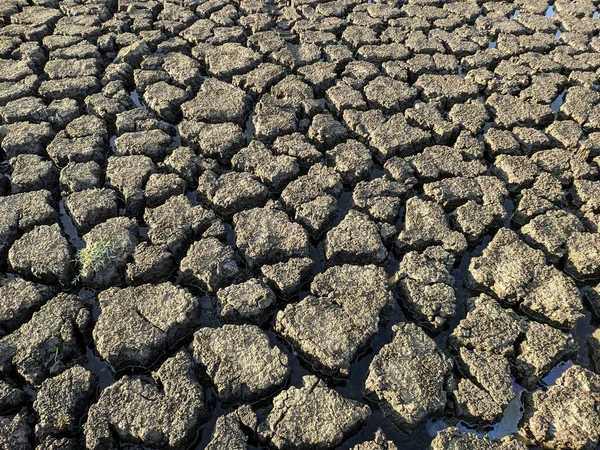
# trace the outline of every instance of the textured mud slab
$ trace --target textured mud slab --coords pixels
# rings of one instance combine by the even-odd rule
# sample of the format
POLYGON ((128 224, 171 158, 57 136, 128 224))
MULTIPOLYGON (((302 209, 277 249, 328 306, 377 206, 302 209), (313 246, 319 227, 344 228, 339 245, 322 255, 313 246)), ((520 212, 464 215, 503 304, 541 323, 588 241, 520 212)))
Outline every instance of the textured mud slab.
POLYGON ((572 449, 594 450, 600 445, 600 0, 0 0, 0 450, 206 449, 223 450, 572 449))

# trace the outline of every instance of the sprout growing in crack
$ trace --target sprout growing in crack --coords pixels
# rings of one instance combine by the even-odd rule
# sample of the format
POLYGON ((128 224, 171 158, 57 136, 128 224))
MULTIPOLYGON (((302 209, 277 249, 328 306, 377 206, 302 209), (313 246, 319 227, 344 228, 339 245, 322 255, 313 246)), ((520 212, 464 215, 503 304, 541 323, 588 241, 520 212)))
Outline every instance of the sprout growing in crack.
POLYGON ((114 258, 115 254, 115 247, 109 240, 105 239, 91 243, 84 248, 79 250, 78 251, 75 257, 75 261, 81 266, 80 274, 73 280, 73 284, 76 284, 81 278, 81 274, 84 272, 98 272, 108 265, 114 258))

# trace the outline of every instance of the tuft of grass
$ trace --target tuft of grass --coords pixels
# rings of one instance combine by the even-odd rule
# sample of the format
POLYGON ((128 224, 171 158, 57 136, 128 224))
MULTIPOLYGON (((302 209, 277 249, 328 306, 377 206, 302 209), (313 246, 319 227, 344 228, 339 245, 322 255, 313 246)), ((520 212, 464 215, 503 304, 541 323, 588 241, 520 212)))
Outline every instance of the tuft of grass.
MULTIPOLYGON (((78 251, 75 257, 75 261, 80 265, 82 270, 97 272, 101 270, 111 262, 115 255, 115 246, 107 239, 94 242, 79 250, 78 251)), ((81 275, 78 275, 73 282, 75 283, 80 279, 81 275)))

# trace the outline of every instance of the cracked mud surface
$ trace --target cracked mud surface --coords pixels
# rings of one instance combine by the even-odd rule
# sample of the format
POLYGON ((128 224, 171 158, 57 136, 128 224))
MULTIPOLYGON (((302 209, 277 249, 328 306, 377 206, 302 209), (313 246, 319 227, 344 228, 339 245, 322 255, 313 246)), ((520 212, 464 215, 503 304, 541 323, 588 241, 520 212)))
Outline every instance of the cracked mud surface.
POLYGON ((1 0, 0 5, 0 450, 351 449, 596 449, 600 444, 600 29, 599 0, 455 0, 290 0, 1 0))

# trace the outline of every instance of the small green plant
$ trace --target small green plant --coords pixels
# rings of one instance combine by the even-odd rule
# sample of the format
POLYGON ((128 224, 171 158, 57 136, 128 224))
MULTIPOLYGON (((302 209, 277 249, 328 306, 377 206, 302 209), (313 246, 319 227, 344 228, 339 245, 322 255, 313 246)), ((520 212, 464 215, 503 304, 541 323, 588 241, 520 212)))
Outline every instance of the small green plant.
MULTIPOLYGON (((78 251, 75 257, 75 261, 81 266, 81 272, 86 271, 97 272, 106 267, 115 256, 115 246, 107 239, 102 239, 104 240, 94 242, 79 250, 78 251)), ((81 277, 81 273, 73 280, 73 284, 77 283, 81 277)))

